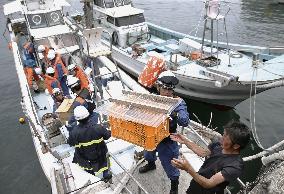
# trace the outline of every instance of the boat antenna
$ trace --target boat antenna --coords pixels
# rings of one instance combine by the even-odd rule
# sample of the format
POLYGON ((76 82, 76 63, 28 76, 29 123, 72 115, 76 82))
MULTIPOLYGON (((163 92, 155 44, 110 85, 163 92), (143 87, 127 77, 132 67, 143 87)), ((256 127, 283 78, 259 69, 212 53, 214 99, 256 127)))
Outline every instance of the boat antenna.
POLYGON ((229 65, 230 63, 230 58, 228 44, 228 36, 227 32, 225 16, 229 13, 230 9, 227 12, 224 16, 220 14, 220 5, 219 0, 207 0, 205 3, 205 7, 204 26, 202 40, 201 52, 203 55, 203 50, 207 25, 207 20, 210 19, 211 25, 210 29, 211 35, 210 45, 211 47, 210 56, 214 55, 213 54, 213 41, 214 31, 213 33, 214 25, 214 19, 216 22, 217 30, 216 34, 217 38, 217 47, 216 45, 217 53, 217 65, 219 64, 218 61, 218 56, 219 38, 219 24, 218 26, 219 20, 223 20, 224 24, 224 29, 226 34, 227 46, 228 53, 229 57, 229 65))
POLYGON ((83 8, 85 19, 85 25, 87 29, 90 29, 94 27, 93 24, 93 1, 91 0, 82 0, 81 2, 85 3, 84 4, 83 8))

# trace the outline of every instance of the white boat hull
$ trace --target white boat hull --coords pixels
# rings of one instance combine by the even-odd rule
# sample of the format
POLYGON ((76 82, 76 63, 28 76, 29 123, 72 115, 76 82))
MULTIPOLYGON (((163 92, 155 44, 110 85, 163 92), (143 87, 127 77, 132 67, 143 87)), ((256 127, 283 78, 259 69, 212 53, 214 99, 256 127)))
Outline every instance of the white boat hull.
MULTIPOLYGON (((251 85, 249 84, 241 84, 238 82, 230 83, 228 86, 220 87, 215 86, 215 80, 206 79, 202 79, 183 75, 174 72, 179 80, 180 82, 176 89, 175 88, 176 93, 184 97, 201 101, 208 103, 226 106, 231 107, 235 106, 246 99, 249 98, 251 85)), ((145 67, 145 63, 133 58, 128 54, 113 46, 113 51, 112 55, 113 59, 117 62, 120 67, 125 70, 133 76, 138 77, 145 67)), ((258 94, 266 89, 257 89, 258 94)))

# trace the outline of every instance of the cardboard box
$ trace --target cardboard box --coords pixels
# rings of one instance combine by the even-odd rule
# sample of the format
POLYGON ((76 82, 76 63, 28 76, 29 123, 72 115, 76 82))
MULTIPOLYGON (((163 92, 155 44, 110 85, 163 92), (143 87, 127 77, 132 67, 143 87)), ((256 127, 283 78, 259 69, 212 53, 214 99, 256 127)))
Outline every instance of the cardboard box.
POLYGON ((62 123, 64 123, 69 120, 69 119, 71 115, 72 113, 73 115, 73 106, 72 106, 75 99, 64 99, 64 100, 55 112, 58 114, 59 118, 60 119, 62 123))

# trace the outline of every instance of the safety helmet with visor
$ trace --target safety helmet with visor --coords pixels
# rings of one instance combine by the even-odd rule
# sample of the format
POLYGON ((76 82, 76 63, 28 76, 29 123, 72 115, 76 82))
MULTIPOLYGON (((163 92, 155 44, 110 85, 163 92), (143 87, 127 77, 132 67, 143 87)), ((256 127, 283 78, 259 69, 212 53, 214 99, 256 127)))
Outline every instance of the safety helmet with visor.
POLYGON ((79 85, 80 85, 80 80, 76 77, 72 76, 68 76, 67 79, 67 84, 71 89, 79 85))
POLYGON ((58 96, 63 93, 61 91, 59 88, 55 88, 52 90, 52 94, 55 96, 58 96))
POLYGON ((34 70, 37 75, 41 75, 42 73, 42 69, 40 67, 36 67, 35 69, 34 67, 34 70))
POLYGON ((38 48, 38 52, 41 53, 45 50, 45 46, 43 45, 39 45, 38 48))
POLYGON ((56 54, 54 50, 50 50, 48 53, 47 57, 49 60, 53 60, 55 58, 56 54))
POLYGON ((68 71, 73 71, 76 67, 76 65, 75 64, 71 64, 67 67, 68 71))
POLYGON ((74 116, 77 121, 79 121, 87 118, 90 114, 88 110, 83 106, 77 106, 74 110, 74 116))
POLYGON ((47 74, 54 74, 55 72, 54 68, 50 67, 48 67, 46 71, 47 74))

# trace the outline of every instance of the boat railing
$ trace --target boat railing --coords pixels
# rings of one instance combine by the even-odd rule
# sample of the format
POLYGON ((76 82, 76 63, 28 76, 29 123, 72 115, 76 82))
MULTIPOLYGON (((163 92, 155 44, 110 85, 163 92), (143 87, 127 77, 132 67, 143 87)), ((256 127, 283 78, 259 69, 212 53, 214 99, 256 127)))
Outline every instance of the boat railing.
POLYGON ((284 46, 276 46, 274 47, 270 47, 269 50, 269 54, 273 54, 271 55, 278 54, 283 54, 284 52, 284 46))
MULTIPOLYGON (((124 173, 126 173, 135 183, 138 187, 138 193, 141 194, 142 190, 145 194, 149 194, 149 192, 143 187, 141 183, 139 183, 135 177, 126 169, 122 163, 118 160, 114 154, 110 153, 109 152, 109 156, 123 169, 124 173)), ((127 189, 125 185, 124 186, 129 193, 133 193, 131 191, 127 189)))
MULTIPOLYGON (((202 41, 202 38, 197 37, 186 34, 169 29, 152 23, 146 22, 149 28, 150 34, 151 34, 165 40, 169 39, 173 39, 178 40, 184 38, 189 38, 198 42, 202 41)), ((231 48, 238 51, 245 52, 261 53, 266 54, 273 54, 272 50, 280 50, 284 48, 282 46, 278 47, 274 47, 272 48, 257 46, 247 45, 243 45, 239 44, 229 43, 229 48, 231 48)), ((226 42, 222 42, 218 41, 218 47, 222 47, 227 48, 227 44, 226 42)), ((204 41, 205 43, 209 43, 212 41, 205 39, 204 41)), ((213 41, 213 45, 215 46, 217 45, 217 41, 213 41)))

